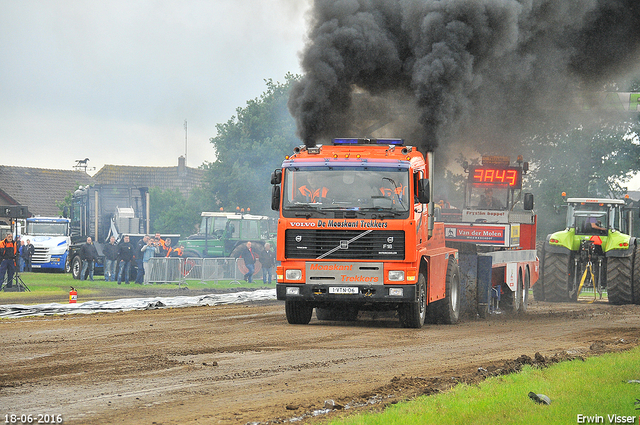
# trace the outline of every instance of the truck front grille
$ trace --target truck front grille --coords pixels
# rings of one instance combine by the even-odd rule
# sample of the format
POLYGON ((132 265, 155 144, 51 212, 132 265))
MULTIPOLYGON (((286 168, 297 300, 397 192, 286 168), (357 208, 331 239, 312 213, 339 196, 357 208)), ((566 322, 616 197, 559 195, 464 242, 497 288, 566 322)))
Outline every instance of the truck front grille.
POLYGON ((403 231, 375 230, 366 233, 362 230, 350 230, 288 229, 285 233, 285 258, 292 258, 316 259, 320 257, 328 259, 371 260, 405 260, 405 237, 403 231))

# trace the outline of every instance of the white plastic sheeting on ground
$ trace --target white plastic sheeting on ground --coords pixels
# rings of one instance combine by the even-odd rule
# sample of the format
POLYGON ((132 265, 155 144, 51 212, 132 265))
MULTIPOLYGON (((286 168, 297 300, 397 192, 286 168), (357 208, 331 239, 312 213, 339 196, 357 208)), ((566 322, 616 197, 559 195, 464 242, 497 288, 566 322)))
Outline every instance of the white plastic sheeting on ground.
POLYGON ((136 298, 107 301, 91 301, 74 304, 63 304, 55 303, 35 305, 0 305, 0 318, 13 318, 29 316, 40 316, 62 314, 75 314, 79 313, 88 314, 103 312, 116 312, 134 310, 146 310, 162 308, 173 308, 194 306, 236 304, 254 301, 276 300, 276 293, 275 289, 262 290, 194 296, 159 297, 151 298, 136 298))

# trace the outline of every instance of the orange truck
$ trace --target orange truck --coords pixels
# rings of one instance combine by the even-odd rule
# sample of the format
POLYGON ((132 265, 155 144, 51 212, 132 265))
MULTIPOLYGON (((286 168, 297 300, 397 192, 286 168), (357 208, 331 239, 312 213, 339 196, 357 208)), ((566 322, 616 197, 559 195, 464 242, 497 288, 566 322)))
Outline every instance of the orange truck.
POLYGON ((285 302, 286 317, 290 324, 309 324, 315 307, 317 320, 356 320, 360 311, 397 311, 402 327, 419 328, 425 323, 456 323, 460 317, 461 288, 457 249, 445 246, 444 223, 434 221, 433 176, 433 158, 431 152, 424 156, 414 146, 406 146, 402 139, 334 139, 332 145, 300 146, 272 174, 272 209, 279 211, 277 234, 277 299, 285 302))

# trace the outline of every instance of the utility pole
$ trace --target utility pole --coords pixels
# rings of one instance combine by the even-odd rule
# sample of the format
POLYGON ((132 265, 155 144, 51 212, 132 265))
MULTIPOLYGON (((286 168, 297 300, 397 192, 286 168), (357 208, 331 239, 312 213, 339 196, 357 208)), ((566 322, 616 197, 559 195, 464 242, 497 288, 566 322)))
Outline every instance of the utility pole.
POLYGON ((184 122, 185 138, 185 168, 187 165, 187 121, 185 118, 184 122))

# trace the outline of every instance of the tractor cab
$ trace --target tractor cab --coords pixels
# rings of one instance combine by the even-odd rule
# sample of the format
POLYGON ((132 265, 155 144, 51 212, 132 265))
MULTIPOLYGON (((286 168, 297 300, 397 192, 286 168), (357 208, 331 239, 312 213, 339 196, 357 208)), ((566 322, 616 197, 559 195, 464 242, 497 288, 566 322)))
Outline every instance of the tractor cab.
POLYGON ((575 229, 575 234, 587 236, 593 235, 602 236, 607 236, 609 231, 629 234, 632 223, 632 215, 624 200, 614 199, 568 198, 567 201, 567 228, 571 229, 575 229))

